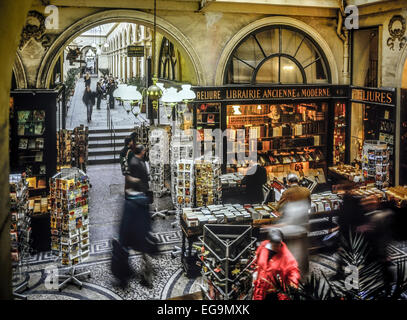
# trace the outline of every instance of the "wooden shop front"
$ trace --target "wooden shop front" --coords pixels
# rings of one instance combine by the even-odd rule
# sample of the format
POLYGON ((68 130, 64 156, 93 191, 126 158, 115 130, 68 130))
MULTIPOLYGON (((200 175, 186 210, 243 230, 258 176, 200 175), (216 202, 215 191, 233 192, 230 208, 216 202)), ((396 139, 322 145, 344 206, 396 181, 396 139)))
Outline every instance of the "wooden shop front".
POLYGON ((249 146, 249 133, 251 129, 257 140, 257 152, 259 162, 266 168, 270 179, 274 177, 282 180, 288 172, 298 171, 300 175, 318 177, 321 182, 325 182, 327 166, 333 163, 347 161, 349 156, 345 147, 347 143, 346 130, 337 130, 333 128, 345 128, 349 124, 348 113, 349 86, 317 85, 294 85, 290 86, 233 86, 211 87, 195 87, 196 99, 194 103, 194 128, 198 130, 202 138, 206 135, 210 135, 211 129, 220 129, 224 132, 229 129, 223 141, 223 172, 245 171, 245 166, 240 163, 227 161, 228 153, 247 152, 254 146, 249 146), (245 143, 233 142, 232 148, 227 147, 226 139, 235 141, 237 129, 245 129, 245 143))

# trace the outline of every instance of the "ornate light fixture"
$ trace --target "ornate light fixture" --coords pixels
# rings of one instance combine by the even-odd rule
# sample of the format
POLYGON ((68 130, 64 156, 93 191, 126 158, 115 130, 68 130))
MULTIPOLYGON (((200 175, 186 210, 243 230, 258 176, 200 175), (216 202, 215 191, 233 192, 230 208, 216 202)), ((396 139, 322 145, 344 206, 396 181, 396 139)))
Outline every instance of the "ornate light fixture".
POLYGON ((161 99, 162 102, 165 108, 165 109, 168 119, 170 119, 172 112, 173 108, 179 104, 182 100, 182 99, 179 93, 176 88, 170 87, 164 91, 164 93, 161 99), (169 112, 167 111, 167 107, 169 107, 169 112))
POLYGON ((155 70, 155 64, 156 42, 156 0, 154 0, 154 20, 153 39, 153 43, 152 64, 152 69, 154 73, 153 77, 152 78, 153 83, 147 90, 147 95, 149 99, 152 103, 153 107, 156 111, 158 110, 159 100, 161 97, 163 93, 161 89, 157 85, 157 81, 158 79, 155 70))

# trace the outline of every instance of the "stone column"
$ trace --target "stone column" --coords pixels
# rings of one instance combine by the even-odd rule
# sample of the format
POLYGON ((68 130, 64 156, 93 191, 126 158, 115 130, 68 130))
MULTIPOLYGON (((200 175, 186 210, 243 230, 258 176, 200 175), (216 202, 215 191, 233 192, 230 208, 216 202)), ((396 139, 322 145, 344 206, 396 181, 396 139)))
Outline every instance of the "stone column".
POLYGON ((16 50, 19 43, 21 32, 26 20, 27 14, 32 4, 32 0, 22 0, 18 1, 0 1, 0 32, 2 35, 0 38, 0 61, 2 61, 2 68, 0 68, 0 184, 2 187, 0 189, 0 299, 12 299, 11 276, 12 278, 10 252, 10 225, 9 202, 9 120, 9 103, 12 69, 16 55, 16 50))

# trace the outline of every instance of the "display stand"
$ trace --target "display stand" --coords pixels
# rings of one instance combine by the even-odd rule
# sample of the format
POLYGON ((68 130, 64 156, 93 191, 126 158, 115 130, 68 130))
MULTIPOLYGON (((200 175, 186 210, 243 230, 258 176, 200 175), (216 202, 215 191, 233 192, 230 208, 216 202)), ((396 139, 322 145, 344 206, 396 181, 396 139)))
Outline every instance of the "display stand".
MULTIPOLYGON (((175 129, 174 133, 172 137, 170 149, 171 151, 170 155, 171 185, 171 194, 173 203, 177 205, 177 176, 178 170, 177 161, 183 160, 193 160, 194 152, 193 137, 191 133, 191 135, 185 134, 185 131, 175 129)), ((176 205, 176 211, 179 216, 181 215, 181 207, 176 205)), ((173 228, 179 225, 178 219, 171 224, 173 228)), ((177 247, 173 254, 177 254, 181 252, 181 248, 177 247)))
POLYGON ((252 275, 249 269, 254 261, 254 245, 257 239, 251 236, 252 227, 249 225, 205 225, 203 236, 199 238, 203 243, 204 247, 200 256, 202 263, 202 282, 201 287, 204 297, 209 300, 251 300, 252 279, 252 275))
POLYGON ((31 234, 30 219, 27 206, 28 202, 28 185, 24 177, 20 174, 12 174, 9 176, 10 192, 10 203, 11 225, 10 235, 11 237, 11 256, 13 263, 13 282, 17 282, 20 281, 13 290, 13 297, 25 300, 27 300, 27 296, 22 294, 28 287, 29 275, 27 271, 27 259, 30 254, 30 246, 31 234))
POLYGON ((168 210, 163 210, 159 211, 158 206, 157 199, 165 194, 167 190, 165 187, 165 164, 168 163, 169 157, 168 142, 168 138, 167 131, 158 127, 153 130, 150 129, 149 142, 149 156, 150 172, 152 189, 154 197, 154 201, 153 205, 155 210, 152 213, 152 218, 158 217, 165 218, 168 210))
POLYGON ((202 158, 195 160, 195 177, 196 185, 195 190, 196 206, 199 207, 210 205, 220 204, 222 200, 222 186, 220 178, 221 174, 221 166, 219 158, 213 157, 210 159, 206 159, 202 158))
POLYGON ((81 125, 73 130, 72 149, 73 166, 78 168, 85 172, 86 172, 86 168, 88 161, 88 127, 84 127, 84 125, 81 125))
POLYGON ((385 188, 389 186, 390 175, 389 170, 389 149, 386 143, 379 141, 370 140, 366 140, 363 145, 362 166, 362 170, 365 181, 374 181, 377 188, 380 189, 385 188))
POLYGON ((82 283, 78 278, 85 275, 90 277, 90 271, 76 273, 77 265, 89 258, 90 249, 89 242, 89 220, 88 215, 89 211, 88 204, 89 182, 88 176, 81 170, 77 168, 63 169, 53 177, 50 182, 51 190, 51 206, 52 210, 51 217, 51 245, 52 253, 57 255, 61 260, 62 266, 67 266, 67 273, 59 277, 64 281, 58 285, 59 291, 70 282, 82 288, 82 283))

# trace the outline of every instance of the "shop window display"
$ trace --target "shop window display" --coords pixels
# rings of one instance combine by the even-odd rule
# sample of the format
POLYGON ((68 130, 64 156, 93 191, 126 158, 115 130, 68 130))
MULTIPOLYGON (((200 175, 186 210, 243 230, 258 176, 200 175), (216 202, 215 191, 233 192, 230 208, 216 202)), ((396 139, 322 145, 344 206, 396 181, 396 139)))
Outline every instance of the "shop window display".
MULTIPOLYGON (((245 146, 240 146, 237 141, 230 152, 243 151, 248 152, 250 130, 254 134, 257 140, 257 157, 260 164, 266 167, 269 179, 278 178, 282 180, 288 173, 296 171, 302 176, 317 176, 326 171, 327 133, 327 124, 326 120, 328 108, 326 103, 299 103, 295 104, 269 104, 253 105, 227 106, 227 127, 234 137, 234 129, 245 129, 245 146)), ((237 171, 245 173, 247 165, 235 162, 235 164, 228 164, 229 172, 237 171)))
POLYGON ((363 148, 365 141, 372 140, 376 140, 386 144, 388 148, 389 183, 394 185, 394 156, 395 134, 395 111, 393 107, 378 106, 366 104, 352 103, 351 145, 351 162, 355 165, 361 167, 363 160, 363 148))

